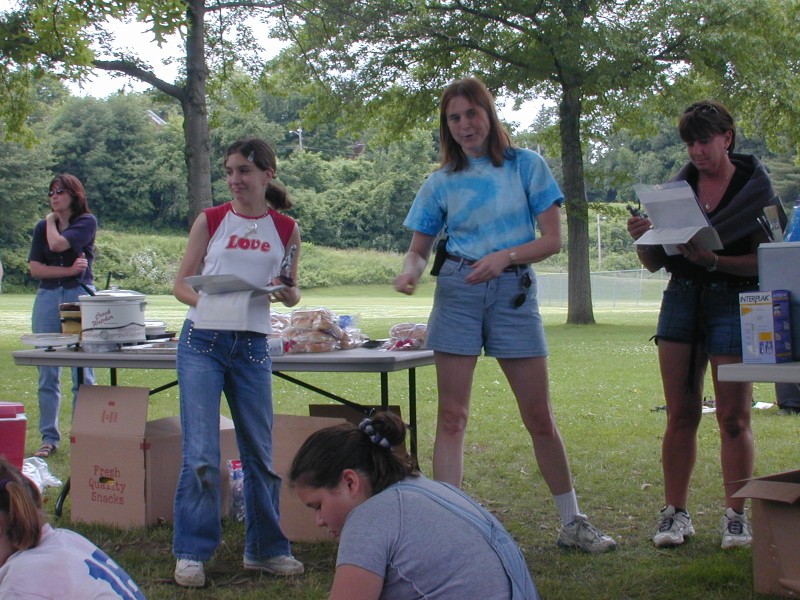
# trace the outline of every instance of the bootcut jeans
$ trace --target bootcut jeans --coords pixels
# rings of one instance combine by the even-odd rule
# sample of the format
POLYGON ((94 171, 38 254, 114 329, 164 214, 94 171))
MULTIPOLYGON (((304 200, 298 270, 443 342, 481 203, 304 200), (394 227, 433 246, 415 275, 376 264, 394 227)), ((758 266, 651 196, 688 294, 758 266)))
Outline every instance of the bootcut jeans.
MULTIPOLYGON (((58 424, 61 401, 61 367, 38 366, 39 379, 38 383, 39 425, 43 443, 50 443, 58 448, 61 438, 58 424)), ((38 288, 35 298, 32 313, 32 333, 62 333, 59 304, 78 302, 78 297, 87 293, 81 287, 69 288, 58 287, 54 289, 38 288)), ((77 402, 79 377, 77 368, 72 368, 73 413, 77 402)), ((96 382, 93 368, 84 368, 83 384, 92 385, 96 382)))
POLYGON ((291 553, 290 544, 279 526, 279 502, 281 479, 274 471, 272 461, 272 433, 273 419, 271 363, 266 335, 250 332, 195 329, 191 320, 186 320, 181 332, 177 353, 177 371, 180 394, 180 413, 183 436, 183 461, 175 497, 174 516, 173 554, 177 558, 204 562, 210 559, 221 539, 220 506, 220 447, 219 424, 221 393, 225 394, 233 418, 243 472, 246 535, 244 557, 250 560, 262 560, 291 553))

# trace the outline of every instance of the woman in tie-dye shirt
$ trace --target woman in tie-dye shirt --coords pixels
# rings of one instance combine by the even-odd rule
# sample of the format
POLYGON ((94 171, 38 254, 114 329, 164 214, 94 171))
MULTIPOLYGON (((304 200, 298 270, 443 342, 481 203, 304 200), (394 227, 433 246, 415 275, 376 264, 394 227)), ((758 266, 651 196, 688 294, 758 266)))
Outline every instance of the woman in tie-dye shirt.
POLYGON ((497 116, 492 97, 480 79, 468 78, 456 81, 445 89, 440 106, 441 167, 428 178, 418 193, 404 223, 414 234, 400 275, 394 280, 397 292, 413 294, 439 232, 447 235, 446 258, 439 271, 433 307, 428 324, 427 348, 434 350, 439 399, 434 458, 434 478, 461 486, 463 471, 463 444, 468 418, 473 373, 481 350, 498 361, 516 397, 522 419, 531 436, 538 465, 560 511, 562 523, 557 544, 594 553, 614 549, 616 542, 593 527, 579 510, 564 445, 554 420, 549 393, 546 341, 536 295, 536 277, 530 265, 561 251, 560 208, 563 196, 545 161, 536 152, 513 147, 497 116))

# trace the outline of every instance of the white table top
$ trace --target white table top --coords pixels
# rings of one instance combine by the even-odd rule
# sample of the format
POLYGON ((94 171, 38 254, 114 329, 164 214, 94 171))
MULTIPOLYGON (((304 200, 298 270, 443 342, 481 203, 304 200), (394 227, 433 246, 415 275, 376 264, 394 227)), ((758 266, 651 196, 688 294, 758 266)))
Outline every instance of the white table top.
POLYGON ((756 382, 795 383, 800 383, 800 361, 775 364, 758 364, 744 363, 721 365, 718 370, 718 376, 721 381, 756 382))
MULTIPOLYGON (((348 350, 338 350, 330 352, 290 354, 272 357, 272 371, 321 372, 394 372, 433 364, 433 350, 385 351, 378 349, 355 348, 348 350)), ((74 367, 156 369, 175 369, 176 357, 175 352, 159 353, 139 353, 120 351, 90 353, 74 347, 58 347, 51 350, 45 349, 23 350, 11 352, 15 363, 21 366, 51 366, 74 367)))

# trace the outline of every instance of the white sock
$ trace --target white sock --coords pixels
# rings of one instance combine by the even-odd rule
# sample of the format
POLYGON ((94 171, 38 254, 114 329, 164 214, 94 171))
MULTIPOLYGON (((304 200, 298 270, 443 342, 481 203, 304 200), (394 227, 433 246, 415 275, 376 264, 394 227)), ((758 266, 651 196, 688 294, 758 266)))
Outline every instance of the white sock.
POLYGON ((578 507, 577 498, 574 489, 573 489, 568 492, 558 495, 553 496, 555 503, 560 514, 563 525, 567 525, 574 521, 577 516, 581 514, 578 507))

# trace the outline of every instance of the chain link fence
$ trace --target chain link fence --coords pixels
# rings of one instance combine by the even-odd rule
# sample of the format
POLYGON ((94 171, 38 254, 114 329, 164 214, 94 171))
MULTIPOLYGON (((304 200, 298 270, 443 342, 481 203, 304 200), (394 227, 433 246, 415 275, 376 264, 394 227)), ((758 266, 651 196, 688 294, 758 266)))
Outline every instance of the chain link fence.
MULTIPOLYGON (((669 279, 669 274, 662 269, 652 274, 644 268, 634 270, 606 271, 591 272, 590 277, 593 306, 609 308, 640 307, 659 307, 662 293, 669 279)), ((537 273, 537 295, 540 307, 568 307, 568 273, 550 273, 537 273)))

